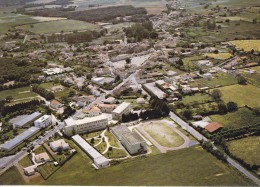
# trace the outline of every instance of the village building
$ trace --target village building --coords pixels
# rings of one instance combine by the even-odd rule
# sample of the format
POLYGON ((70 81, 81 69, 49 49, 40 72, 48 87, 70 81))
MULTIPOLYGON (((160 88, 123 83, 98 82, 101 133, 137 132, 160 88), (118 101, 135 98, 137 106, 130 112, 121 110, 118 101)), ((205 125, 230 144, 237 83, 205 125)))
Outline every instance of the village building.
POLYGON ((82 134, 91 132, 101 130, 106 128, 108 124, 108 120, 107 116, 102 114, 102 115, 97 116, 93 117, 89 117, 82 119, 74 120, 73 118, 69 118, 64 121, 65 122, 64 133, 65 135, 70 136, 77 134, 82 134))
POLYGON ((69 144, 64 141, 64 139, 60 139, 55 141, 54 141, 50 143, 50 148, 55 152, 60 148, 62 148, 62 150, 68 150, 69 148, 69 144))
POLYGON ((101 110, 97 107, 95 106, 89 109, 89 108, 82 109, 84 110, 81 111, 85 114, 86 114, 87 117, 92 117, 97 116, 102 114, 101 110))
POLYGON ((44 128, 48 126, 52 123, 52 116, 50 115, 45 115, 35 121, 34 122, 34 126, 40 128, 44 128))
POLYGON ((112 111, 118 106, 114 104, 104 104, 102 103, 97 106, 101 109, 101 111, 104 113, 112 113, 112 111))
POLYGON ((120 120, 122 119, 122 115, 125 114, 129 114, 131 111, 131 104, 126 102, 124 102, 120 104, 117 108, 113 110, 112 114, 112 118, 116 120, 120 120))
POLYGON ((57 110, 63 106, 62 103, 60 103, 57 99, 56 101, 55 99, 50 102, 50 107, 57 110))
POLYGON ((50 159, 49 155, 45 152, 35 155, 35 162, 38 163, 46 162, 50 161, 50 159))

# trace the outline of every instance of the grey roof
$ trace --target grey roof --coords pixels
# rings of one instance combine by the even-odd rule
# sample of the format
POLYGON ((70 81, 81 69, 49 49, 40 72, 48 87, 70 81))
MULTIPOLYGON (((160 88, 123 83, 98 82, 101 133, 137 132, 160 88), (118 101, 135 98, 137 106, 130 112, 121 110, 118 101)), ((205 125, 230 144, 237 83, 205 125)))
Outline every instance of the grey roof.
POLYGON ((127 133, 123 133, 122 136, 129 144, 133 145, 139 143, 144 142, 144 140, 140 135, 135 132, 125 132, 127 133))
POLYGON ((127 102, 124 102, 120 104, 117 108, 113 110, 113 113, 121 114, 125 109, 131 105, 131 104, 127 102))
POLYGON ((79 135, 76 135, 72 136, 72 138, 86 153, 96 162, 100 164, 104 162, 107 162, 108 160, 88 143, 80 136, 79 135))
POLYGON ((31 121, 32 121, 42 115, 40 112, 35 112, 30 115, 22 119, 17 122, 14 123, 15 126, 21 127, 30 122, 31 121))
POLYGON ((11 140, 6 142, 6 143, 1 146, 3 149, 10 150, 19 144, 24 140, 30 137, 35 134, 39 131, 41 130, 37 127, 32 127, 28 129, 22 133, 11 140))
POLYGON ((120 140, 121 140, 122 134, 125 133, 132 132, 126 127, 128 126, 122 125, 117 125, 119 126, 111 127, 111 129, 114 133, 119 139, 120 140))

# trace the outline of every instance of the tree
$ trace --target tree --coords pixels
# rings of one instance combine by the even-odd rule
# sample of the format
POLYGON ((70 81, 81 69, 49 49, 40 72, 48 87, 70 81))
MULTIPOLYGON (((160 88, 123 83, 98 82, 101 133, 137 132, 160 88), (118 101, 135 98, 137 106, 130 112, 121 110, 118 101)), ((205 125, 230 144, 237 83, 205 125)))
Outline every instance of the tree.
POLYGON ((247 81, 244 77, 240 75, 240 76, 237 77, 238 84, 245 85, 246 85, 247 81))
POLYGON ((234 111, 238 109, 238 107, 237 103, 230 101, 232 102, 228 102, 227 105, 227 110, 230 111, 234 111))
POLYGON ((214 89, 211 94, 212 96, 215 100, 219 100, 221 98, 222 94, 220 90, 218 89, 214 89))
POLYGON ((189 109, 185 109, 183 112, 183 116, 187 119, 191 119, 192 117, 192 111, 189 109))
POLYGON ((257 107, 253 109, 253 114, 259 116, 260 116, 260 107, 257 107))
POLYGON ((13 98, 12 96, 7 96, 6 98, 6 102, 9 102, 14 99, 13 98))
POLYGON ((125 60, 127 64, 130 64, 131 63, 131 59, 129 58, 128 58, 125 60))
POLYGON ((93 144, 95 143, 95 139, 93 138, 92 137, 90 143, 93 144))
POLYGON ((227 111, 227 107, 225 103, 221 102, 219 103, 218 104, 218 109, 219 113, 224 114, 226 114, 228 110, 227 111))
POLYGON ((62 153, 63 149, 60 145, 57 149, 57 152, 60 156, 62 153))

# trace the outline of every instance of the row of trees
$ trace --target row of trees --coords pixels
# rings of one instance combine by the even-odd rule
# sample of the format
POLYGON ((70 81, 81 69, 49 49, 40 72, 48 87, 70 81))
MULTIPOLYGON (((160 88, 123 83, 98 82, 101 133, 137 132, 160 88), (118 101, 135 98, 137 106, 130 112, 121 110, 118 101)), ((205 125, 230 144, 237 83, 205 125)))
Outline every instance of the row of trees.
POLYGON ((219 160, 226 161, 227 158, 224 152, 220 150, 216 149, 214 149, 213 144, 210 142, 206 141, 202 141, 202 142, 201 144, 203 148, 218 158, 219 160))
POLYGON ((32 87, 32 91, 38 94, 43 97, 47 100, 49 101, 50 100, 54 99, 55 97, 54 93, 51 92, 37 85, 33 85, 32 87))
POLYGON ((42 102, 43 101, 35 100, 31 100, 33 101, 24 102, 8 106, 5 106, 1 107, 1 111, 0 111, 3 116, 7 115, 7 114, 23 110, 30 108, 35 108, 35 107, 40 105, 42 102))

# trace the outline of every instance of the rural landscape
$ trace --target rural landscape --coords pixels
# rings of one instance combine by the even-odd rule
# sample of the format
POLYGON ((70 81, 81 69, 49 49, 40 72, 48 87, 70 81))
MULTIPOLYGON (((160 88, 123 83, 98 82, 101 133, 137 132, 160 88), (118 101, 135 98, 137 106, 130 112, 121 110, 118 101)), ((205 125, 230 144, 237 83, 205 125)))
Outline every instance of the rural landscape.
POLYGON ((0 0, 0 185, 125 186, 260 186, 260 0, 245 1, 239 0, 0 0))

